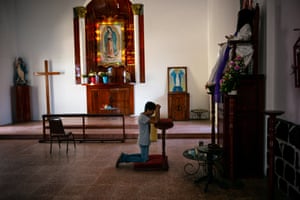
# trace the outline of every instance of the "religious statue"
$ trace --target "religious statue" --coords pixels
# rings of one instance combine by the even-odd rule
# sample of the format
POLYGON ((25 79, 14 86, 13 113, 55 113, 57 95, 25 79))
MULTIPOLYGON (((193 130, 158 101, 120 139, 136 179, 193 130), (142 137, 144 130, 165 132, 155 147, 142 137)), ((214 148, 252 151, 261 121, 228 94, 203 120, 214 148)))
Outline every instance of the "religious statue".
POLYGON ((26 74, 28 73, 25 63, 22 58, 18 57, 15 59, 14 66, 14 81, 15 85, 25 85, 29 82, 26 79, 26 74))
MULTIPOLYGON (((251 74, 251 70, 250 70, 252 62, 252 58, 254 50, 253 49, 252 44, 240 44, 236 46, 235 52, 232 52, 231 46, 229 45, 230 41, 249 41, 252 36, 252 23, 254 14, 253 9, 253 4, 252 0, 243 0, 243 6, 241 10, 240 10, 238 14, 237 29, 234 35, 225 36, 228 42, 220 44, 218 56, 216 63, 211 72, 209 79, 204 87, 209 88, 213 86, 215 89, 214 93, 216 96, 217 103, 220 99, 220 81, 225 72, 231 57, 234 55, 242 57, 244 64, 245 68, 249 69, 248 70, 251 74)), ((234 59, 236 58, 231 58, 234 59)))

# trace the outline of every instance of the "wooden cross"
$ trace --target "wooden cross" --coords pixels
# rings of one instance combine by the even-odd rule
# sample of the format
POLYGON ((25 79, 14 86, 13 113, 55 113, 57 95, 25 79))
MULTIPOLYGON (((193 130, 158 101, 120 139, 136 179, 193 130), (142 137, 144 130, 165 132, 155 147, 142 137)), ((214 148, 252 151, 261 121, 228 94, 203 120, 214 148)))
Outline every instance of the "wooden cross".
POLYGON ((58 75, 62 73, 58 72, 49 72, 48 69, 48 61, 46 60, 44 61, 45 65, 45 71, 43 72, 34 72, 34 75, 39 76, 45 76, 45 80, 46 94, 46 98, 47 112, 48 116, 50 113, 50 102, 49 85, 49 76, 54 75, 58 75))

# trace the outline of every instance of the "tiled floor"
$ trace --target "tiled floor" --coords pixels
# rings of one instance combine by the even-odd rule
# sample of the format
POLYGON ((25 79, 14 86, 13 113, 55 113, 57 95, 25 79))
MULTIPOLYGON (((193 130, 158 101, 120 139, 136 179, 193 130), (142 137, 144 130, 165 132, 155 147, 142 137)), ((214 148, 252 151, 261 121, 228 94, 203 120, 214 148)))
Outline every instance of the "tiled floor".
MULTIPOLYGON (((168 171, 136 171, 132 168, 132 164, 122 164, 119 168, 115 168, 115 162, 121 152, 139 152, 135 140, 128 140, 124 143, 113 142, 101 143, 77 143, 76 151, 70 144, 69 154, 65 152, 65 143, 59 151, 58 145, 54 143, 52 156, 49 153, 49 143, 40 143, 36 140, 0 140, 0 199, 41 199, 45 200, 50 199, 66 199, 70 200, 83 199, 124 199, 128 200, 135 199, 170 199, 168 200, 186 199, 190 200, 197 199, 231 200, 233 199, 252 200, 267 199, 267 183, 265 179, 255 179, 239 180, 243 183, 243 187, 239 188, 222 189, 215 184, 209 185, 208 192, 203 193, 204 183, 194 184, 195 176, 187 176, 183 169, 185 164, 192 162, 183 157, 182 153, 185 149, 194 147, 198 143, 198 139, 170 139, 166 141, 166 150, 168 157, 170 167, 168 171)), ((161 153, 161 141, 152 143, 151 149, 151 153, 161 153)), ((204 140, 206 144, 209 141, 204 140)))

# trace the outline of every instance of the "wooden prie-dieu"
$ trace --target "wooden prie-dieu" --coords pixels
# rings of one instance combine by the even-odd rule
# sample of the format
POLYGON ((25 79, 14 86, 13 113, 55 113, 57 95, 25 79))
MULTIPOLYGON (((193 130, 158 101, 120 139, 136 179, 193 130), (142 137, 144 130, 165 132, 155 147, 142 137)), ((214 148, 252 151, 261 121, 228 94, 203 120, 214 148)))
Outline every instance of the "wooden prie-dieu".
POLYGON ((161 130, 162 130, 161 138, 162 140, 162 154, 151 154, 149 155, 149 159, 147 162, 143 163, 134 163, 134 169, 139 170, 168 170, 169 167, 168 162, 168 158, 166 154, 165 145, 165 140, 166 130, 172 128, 174 125, 172 120, 170 119, 160 119, 155 125, 155 127, 161 130))

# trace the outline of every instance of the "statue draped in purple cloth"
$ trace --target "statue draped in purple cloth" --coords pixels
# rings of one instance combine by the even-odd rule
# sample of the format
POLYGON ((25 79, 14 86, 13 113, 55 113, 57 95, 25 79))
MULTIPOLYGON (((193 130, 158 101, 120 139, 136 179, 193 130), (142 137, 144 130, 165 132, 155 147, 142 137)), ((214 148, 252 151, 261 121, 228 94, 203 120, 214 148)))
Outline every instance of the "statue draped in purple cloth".
MULTIPOLYGON (((216 102, 220 102, 220 80, 221 80, 228 61, 231 54, 231 50, 227 43, 221 45, 217 61, 212 71, 208 81, 205 88, 211 87, 209 86, 215 85, 215 89, 213 93, 214 93, 216 102)), ((252 25, 253 14, 252 10, 248 7, 239 11, 238 17, 237 30, 233 36, 225 36, 229 40, 249 40, 252 35, 252 29, 251 25, 252 25)), ((242 57, 246 66, 250 64, 252 59, 253 51, 252 45, 246 44, 238 45, 236 49, 236 54, 242 57)))

